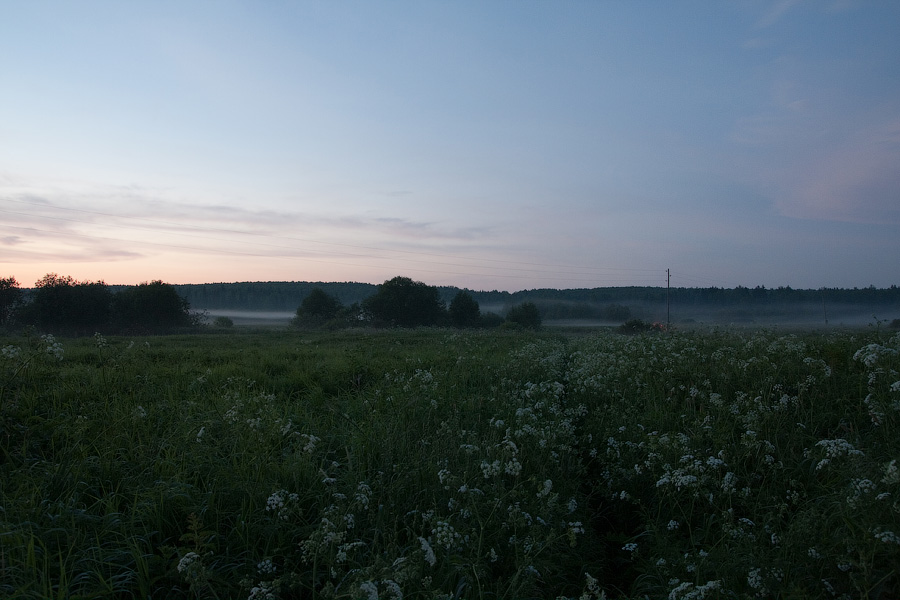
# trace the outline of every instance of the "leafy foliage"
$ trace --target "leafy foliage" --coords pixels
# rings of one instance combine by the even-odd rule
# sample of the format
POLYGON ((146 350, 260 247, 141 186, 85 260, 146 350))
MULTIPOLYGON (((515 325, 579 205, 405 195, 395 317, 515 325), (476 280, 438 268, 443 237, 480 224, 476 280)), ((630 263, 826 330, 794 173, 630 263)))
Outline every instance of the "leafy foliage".
POLYGON ((471 294, 465 291, 461 290, 454 297, 451 302, 448 309, 450 321, 457 328, 478 327, 481 323, 480 307, 471 294))
POLYGON ((411 279, 407 277, 398 276, 379 285, 376 293, 362 302, 362 307, 376 324, 404 327, 431 326, 441 324, 446 314, 446 310, 437 288, 411 279))
POLYGON ((49 273, 35 283, 35 288, 28 303, 23 310, 23 321, 45 331, 70 334, 88 334, 108 328, 112 312, 113 294, 104 282, 77 281, 70 276, 61 276, 55 273, 49 273))
POLYGON ((175 287, 159 280, 144 283, 121 290, 114 297, 114 320, 119 329, 129 328, 141 331, 170 331, 175 329, 189 327, 197 323, 197 317, 192 314, 188 302, 177 293, 175 287))
POLYGON ((531 302, 526 302, 513 307, 509 310, 506 316, 506 322, 514 323, 525 328, 536 329, 540 327, 542 322, 540 313, 536 305, 531 302))
POLYGON ((295 319, 291 322, 295 325, 319 325, 336 318, 344 307, 337 298, 328 294, 321 288, 315 286, 303 300, 297 310, 295 319))
POLYGON ((51 336, 0 339, 0 542, 0 597, 19 598, 460 598, 673 598, 895 598, 900 596, 900 535, 896 518, 900 484, 900 334, 874 329, 800 336, 723 330, 623 336, 607 332, 565 338, 537 332, 359 331, 176 336, 131 339, 97 336, 60 342, 51 336))
POLYGON ((11 321, 15 310, 22 301, 22 292, 15 277, 11 277, 0 278, 0 326, 7 324, 11 321))

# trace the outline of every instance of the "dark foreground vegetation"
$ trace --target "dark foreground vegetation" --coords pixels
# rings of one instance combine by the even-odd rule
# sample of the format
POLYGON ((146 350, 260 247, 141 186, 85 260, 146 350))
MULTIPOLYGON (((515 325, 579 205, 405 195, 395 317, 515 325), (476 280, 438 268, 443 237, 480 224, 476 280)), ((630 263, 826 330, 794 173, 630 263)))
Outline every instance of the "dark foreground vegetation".
POLYGON ((443 329, 306 331, 291 330, 254 334, 238 328, 188 335, 144 337, 97 335, 60 341, 49 334, 0 337, 0 598, 19 598, 475 599, 572 598, 857 598, 900 598, 900 335, 872 327, 850 332, 791 335, 764 331, 602 332, 580 337, 525 331, 443 329))

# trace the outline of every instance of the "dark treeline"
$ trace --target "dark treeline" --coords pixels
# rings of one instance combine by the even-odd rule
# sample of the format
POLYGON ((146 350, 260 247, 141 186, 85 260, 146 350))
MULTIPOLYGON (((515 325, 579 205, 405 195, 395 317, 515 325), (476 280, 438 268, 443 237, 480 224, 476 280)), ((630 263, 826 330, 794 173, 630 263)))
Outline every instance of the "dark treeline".
MULTIPOLYGON (((682 288, 646 287, 608 287, 573 289, 534 289, 515 292, 466 290, 481 307, 502 313, 524 302, 531 302, 539 306, 543 319, 599 319, 613 321, 626 320, 643 307, 652 306, 665 307, 667 300, 675 307, 736 308, 763 309, 776 306, 781 310, 810 305, 853 305, 900 309, 900 288, 894 285, 888 288, 851 288, 795 289, 790 287, 682 288)), ((362 301, 376 293, 378 285, 361 283, 289 282, 245 282, 205 284, 177 285, 176 289, 192 306, 207 309, 293 311, 313 289, 319 288, 347 305, 362 301)), ((448 303, 460 289, 455 287, 437 287, 441 299, 448 303)))
POLYGON ((39 280, 33 288, 21 289, 14 277, 0 278, 0 327, 14 329, 25 327, 48 333, 77 336, 98 333, 122 333, 135 334, 168 333, 196 328, 203 322, 203 315, 190 309, 189 303, 179 295, 172 285, 159 281, 146 282, 135 286, 109 286, 102 281, 78 281, 71 277, 49 273, 39 280))

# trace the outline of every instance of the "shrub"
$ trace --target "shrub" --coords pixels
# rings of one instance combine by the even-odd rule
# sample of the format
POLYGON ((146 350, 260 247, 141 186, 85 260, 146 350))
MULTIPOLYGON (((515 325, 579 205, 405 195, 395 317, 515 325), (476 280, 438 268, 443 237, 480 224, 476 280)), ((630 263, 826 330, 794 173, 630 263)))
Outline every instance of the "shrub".
POLYGON ((198 324, 198 318, 191 313, 189 303, 179 295, 173 285, 157 280, 149 283, 142 283, 137 286, 126 288, 115 295, 113 304, 116 324, 121 328, 136 328, 152 331, 167 331, 179 328, 188 327, 198 324))
POLYGON ((405 327, 428 326, 440 324, 446 316, 446 310, 437 288, 405 277, 396 277, 378 286, 378 290, 375 295, 368 298, 363 302, 363 309, 375 324, 379 324, 405 327))
POLYGON ((541 317, 537 307, 534 303, 526 302, 519 305, 512 307, 507 314, 506 319, 507 322, 516 323, 525 328, 536 329, 540 327, 541 323, 541 317))
POLYGON ((451 302, 448 310, 451 323, 456 327, 460 328, 469 327, 475 327, 479 326, 481 321, 480 308, 477 302, 468 292, 460 290, 456 295, 451 302))
POLYGON ((304 298, 297 310, 295 318, 292 321, 292 325, 298 326, 311 325, 319 325, 334 320, 339 314, 343 308, 341 302, 337 298, 330 295, 325 292, 320 288, 317 287, 312 289, 308 295, 304 298))
POLYGON ((234 323, 232 319, 226 316, 218 316, 213 322, 213 326, 220 328, 229 328, 234 326, 234 323))
POLYGON ((87 334, 108 328, 111 319, 113 295, 103 281, 92 282, 88 281, 79 282, 70 276, 61 276, 54 273, 49 273, 35 283, 35 289, 32 294, 30 303, 23 308, 22 316, 25 322, 46 331, 73 334, 87 334))

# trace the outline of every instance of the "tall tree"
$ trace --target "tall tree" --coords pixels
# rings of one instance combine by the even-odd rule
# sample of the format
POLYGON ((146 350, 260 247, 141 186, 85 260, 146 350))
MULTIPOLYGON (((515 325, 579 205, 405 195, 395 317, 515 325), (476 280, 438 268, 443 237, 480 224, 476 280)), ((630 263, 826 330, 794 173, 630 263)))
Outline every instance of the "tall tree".
POLYGON ((309 325, 321 324, 336 318, 343 307, 340 301, 336 298, 328 294, 319 287, 315 287, 310 292, 303 300, 297 310, 296 316, 293 322, 296 325, 311 324, 309 325))
POLYGON ((376 293, 363 302, 363 309, 376 323, 404 327, 427 326, 440 324, 446 314, 445 306, 436 287, 404 277, 398 276, 379 285, 376 293))
POLYGON ((531 302, 525 302, 511 308, 506 315, 506 321, 519 324, 523 327, 536 329, 540 327, 542 321, 540 313, 536 305, 531 302))
POLYGON ((198 319, 191 313, 189 303, 179 295, 173 285, 156 280, 149 283, 145 282, 133 287, 125 288, 116 294, 114 300, 115 323, 121 328, 134 327, 150 331, 169 330, 195 325, 198 319))
POLYGON ((479 305, 468 292, 461 290, 454 297, 451 301, 448 311, 451 323, 456 327, 462 328, 467 327, 476 327, 480 325, 481 318, 479 305))
POLYGON ((0 325, 4 325, 10 322, 14 311, 20 303, 22 299, 22 292, 15 277, 10 276, 5 278, 0 278, 0 325))
POLYGON ((49 273, 35 283, 35 289, 23 315, 26 322, 48 331, 77 334, 91 333, 105 329, 109 325, 111 314, 112 294, 104 282, 77 281, 70 276, 61 276, 55 273, 49 273))

